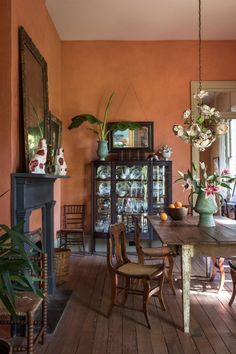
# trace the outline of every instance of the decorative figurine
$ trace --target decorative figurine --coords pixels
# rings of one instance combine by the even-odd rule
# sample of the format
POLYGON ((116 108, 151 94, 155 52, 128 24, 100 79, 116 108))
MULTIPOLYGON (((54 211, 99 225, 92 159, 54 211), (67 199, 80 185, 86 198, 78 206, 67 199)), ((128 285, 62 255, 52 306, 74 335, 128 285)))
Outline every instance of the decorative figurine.
POLYGON ((29 170, 31 173, 40 174, 45 174, 45 167, 47 156, 47 144, 46 139, 43 138, 39 140, 38 148, 36 152, 36 153, 30 161, 29 164, 29 170))
POLYGON ((158 161, 159 159, 157 154, 153 153, 149 154, 151 155, 148 155, 147 159, 153 161, 158 161))
POLYGON ((171 156, 173 152, 171 148, 167 145, 166 144, 162 146, 159 151, 159 154, 161 154, 164 160, 169 160, 169 159, 171 156))
POLYGON ((67 173, 67 166, 64 157, 64 149, 62 148, 58 148, 57 151, 55 159, 55 175, 65 176, 67 173))

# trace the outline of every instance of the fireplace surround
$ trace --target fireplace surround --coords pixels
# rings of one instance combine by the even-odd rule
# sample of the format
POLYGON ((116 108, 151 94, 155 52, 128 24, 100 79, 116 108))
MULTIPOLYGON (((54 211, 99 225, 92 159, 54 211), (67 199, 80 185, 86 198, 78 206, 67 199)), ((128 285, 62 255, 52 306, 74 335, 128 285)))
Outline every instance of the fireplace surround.
POLYGON ((53 294, 55 290, 55 283, 54 264, 53 260, 54 256, 54 207, 55 203, 54 198, 54 183, 57 178, 69 178, 66 176, 47 175, 24 173, 14 173, 11 175, 12 191, 12 224, 15 225, 24 219, 24 223, 22 232, 29 233, 29 221, 32 211, 38 209, 42 209, 42 224, 43 246, 48 255, 48 288, 49 294, 53 294))

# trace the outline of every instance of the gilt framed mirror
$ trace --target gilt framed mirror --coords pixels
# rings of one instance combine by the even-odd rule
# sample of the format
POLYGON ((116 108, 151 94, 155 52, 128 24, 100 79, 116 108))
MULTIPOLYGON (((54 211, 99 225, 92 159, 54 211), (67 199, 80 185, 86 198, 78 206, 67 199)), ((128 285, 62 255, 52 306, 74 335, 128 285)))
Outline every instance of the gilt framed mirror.
POLYGON ((30 160, 34 155, 37 149, 39 140, 42 138, 48 139, 49 122, 48 107, 48 87, 47 64, 45 60, 35 45, 30 37, 26 32, 23 27, 19 27, 20 51, 21 73, 22 95, 23 110, 24 132, 24 139, 25 159, 26 171, 28 171, 28 165, 30 160))
MULTIPOLYGON (((134 150, 139 150, 144 152, 148 152, 153 151, 153 122, 136 122, 141 126, 134 130, 129 129, 123 130, 110 131, 109 134, 108 140, 109 152, 115 153, 119 152, 123 150, 129 151, 134 150)), ((112 122, 108 124, 113 124, 112 122)))

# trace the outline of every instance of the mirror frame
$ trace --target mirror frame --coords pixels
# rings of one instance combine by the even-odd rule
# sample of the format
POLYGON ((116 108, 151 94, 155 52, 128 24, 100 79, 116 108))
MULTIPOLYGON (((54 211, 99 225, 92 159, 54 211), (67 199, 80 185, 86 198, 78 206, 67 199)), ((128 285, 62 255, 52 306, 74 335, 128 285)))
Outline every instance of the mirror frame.
POLYGON ((20 55, 21 77, 22 98, 23 106, 24 139, 25 159, 26 172, 28 169, 29 161, 38 145, 39 139, 44 138, 48 140, 49 128, 48 98, 48 84, 47 63, 23 27, 19 28, 20 55), (38 121, 43 122, 43 131, 42 136, 37 135, 38 139, 36 139, 32 149, 30 149, 28 140, 30 125, 30 120, 33 116, 30 111, 34 113, 38 121), (40 75, 38 81, 38 88, 37 85, 37 81, 35 78, 30 82, 27 75, 33 68, 27 60, 26 53, 27 49, 32 56, 32 60, 38 63, 40 75), (32 100, 37 103, 37 107, 41 107, 37 112, 35 106, 31 103, 31 109, 29 104, 32 100), (36 102, 36 95, 33 96, 33 92, 37 92, 38 101, 36 102), (42 115, 38 119, 38 113, 42 115), (43 115, 39 113, 43 111, 43 115), (29 90, 33 87, 33 89, 29 90))
MULTIPOLYGON (((145 121, 137 121, 138 124, 140 124, 140 127, 147 127, 148 129, 148 146, 146 147, 120 147, 122 148, 113 147, 113 131, 109 131, 108 138, 108 148, 110 153, 118 153, 122 151, 135 151, 152 152, 153 150, 153 122, 149 121, 143 122, 145 121)), ((112 122, 108 123, 108 128, 114 123, 118 123, 116 122, 112 122)))
POLYGON ((62 121, 55 116, 55 115, 50 112, 49 111, 50 121, 50 132, 49 137, 50 135, 49 142, 50 146, 51 145, 52 151, 54 158, 56 155, 57 149, 61 147, 62 137, 62 121), (53 133, 55 133, 55 139, 54 141, 53 133))
MULTIPOLYGON (((233 81, 202 81, 202 89, 206 91, 224 92, 228 92, 235 91, 236 93, 236 81, 232 80, 233 81)), ((199 88, 199 81, 191 81, 191 110, 192 112, 196 112, 197 108, 197 103, 193 96, 198 90, 199 88)), ((197 165, 199 164, 199 151, 196 147, 195 149, 192 145, 192 163, 193 163, 197 165)), ((221 117, 225 119, 236 119, 236 112, 219 112, 221 113, 221 117)))

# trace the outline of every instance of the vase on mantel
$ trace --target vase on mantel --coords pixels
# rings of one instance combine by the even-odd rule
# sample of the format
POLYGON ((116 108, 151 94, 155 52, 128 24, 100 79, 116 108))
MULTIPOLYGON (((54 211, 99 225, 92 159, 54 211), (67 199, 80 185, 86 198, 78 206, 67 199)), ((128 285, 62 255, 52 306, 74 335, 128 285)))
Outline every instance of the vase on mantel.
POLYGON ((105 161, 106 158, 108 154, 108 145, 107 147, 108 141, 104 140, 100 140, 99 142, 98 140, 98 145, 97 154, 99 158, 100 161, 105 161))
POLYGON ((194 209, 198 214, 199 212, 199 221, 198 226, 201 227, 211 227, 215 226, 214 214, 217 212, 218 208, 217 201, 216 203, 215 195, 211 195, 206 198, 204 193, 203 191, 199 193, 198 194, 196 202, 194 209))

